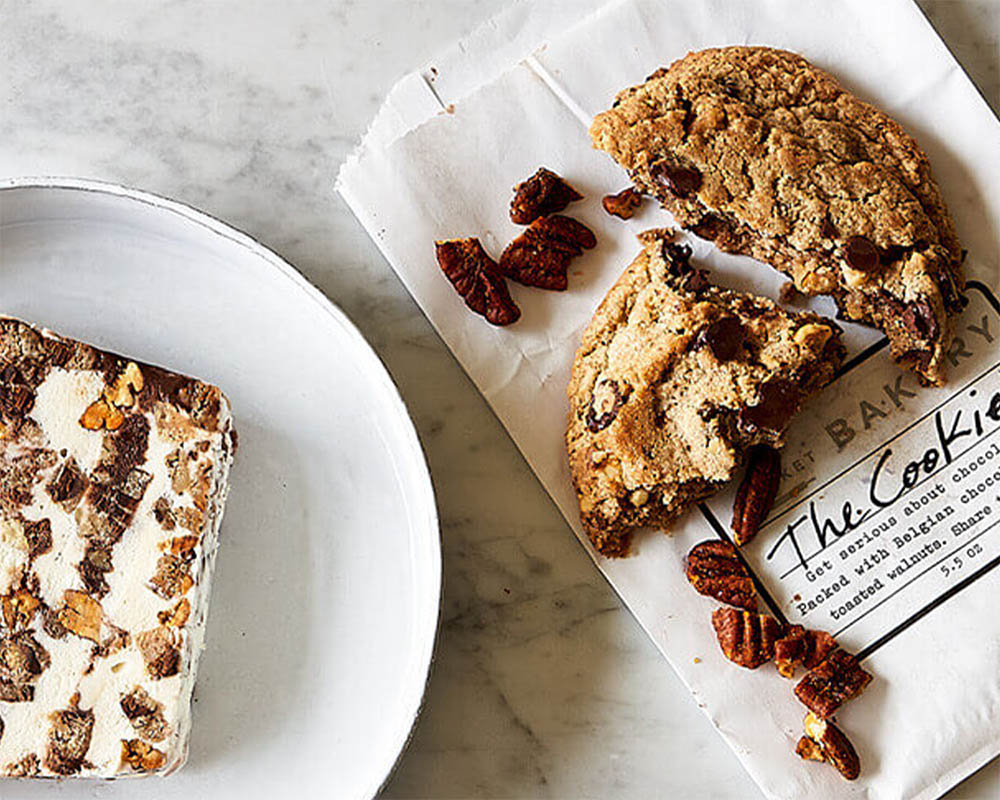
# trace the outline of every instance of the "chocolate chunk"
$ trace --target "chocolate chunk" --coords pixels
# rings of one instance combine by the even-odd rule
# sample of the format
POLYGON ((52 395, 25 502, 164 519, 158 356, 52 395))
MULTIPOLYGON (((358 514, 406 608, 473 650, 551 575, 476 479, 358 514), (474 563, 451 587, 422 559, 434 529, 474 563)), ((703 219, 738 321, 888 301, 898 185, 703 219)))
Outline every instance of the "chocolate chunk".
POLYGON ((713 241, 719 238, 724 234, 728 232, 731 226, 727 221, 718 215, 714 214, 707 214, 689 229, 700 238, 713 241))
POLYGON ((872 242, 863 236, 853 236, 846 241, 843 250, 844 257, 850 267, 861 272, 869 272, 874 270, 878 267, 880 262, 878 250, 872 242))
POLYGON ((697 346, 702 347, 707 346, 719 361, 724 362, 735 359, 743 350, 745 335, 744 328, 736 317, 723 317, 714 321, 700 332, 697 341, 697 346))
POLYGON ((779 378, 767 381, 761 387, 758 404, 741 409, 739 416, 740 426, 747 432, 763 431, 775 434, 779 433, 798 410, 801 394, 792 384, 785 380, 779 378))
POLYGON ((695 193, 701 188, 702 182, 701 173, 694 169, 685 167, 666 164, 661 164, 654 170, 654 178, 677 196, 685 197, 695 193))
POLYGON ((937 337, 939 330, 938 322, 930 303, 923 297, 905 307, 903 314, 904 323, 913 337, 922 340, 931 340, 937 337))

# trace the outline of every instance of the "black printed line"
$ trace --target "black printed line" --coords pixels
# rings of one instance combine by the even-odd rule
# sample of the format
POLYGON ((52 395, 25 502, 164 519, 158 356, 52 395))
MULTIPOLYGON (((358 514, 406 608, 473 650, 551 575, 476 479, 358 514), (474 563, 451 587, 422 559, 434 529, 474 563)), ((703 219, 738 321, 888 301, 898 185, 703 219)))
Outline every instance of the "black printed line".
POLYGON ((699 508, 704 516, 719 538, 733 546, 737 556, 747 571, 758 593, 763 599, 774 616, 779 620, 783 627, 787 627, 790 623, 763 583, 757 576, 740 550, 731 540, 727 532, 705 503, 699 503, 699 508))
POLYGON ((856 658, 861 660, 869 656, 887 643, 893 638, 980 578, 1000 565, 1000 555, 949 589, 933 601, 925 606, 896 627, 857 653, 856 658))
MULTIPOLYGON (((938 476, 942 472, 954 466, 964 466, 957 462, 972 450, 987 442, 989 438, 1000 431, 999 426, 955 456, 952 462, 944 465, 934 472, 929 474, 918 482, 900 498, 900 500, 917 489, 927 481, 938 476)), ((806 558, 805 561, 806 565, 822 552, 840 542, 840 536, 806 558)), ((866 518, 863 524, 866 526, 880 514, 885 511, 890 509, 894 506, 886 506, 879 509, 866 518)), ((798 562, 779 577, 783 580, 799 568, 803 568, 803 562, 798 562)))

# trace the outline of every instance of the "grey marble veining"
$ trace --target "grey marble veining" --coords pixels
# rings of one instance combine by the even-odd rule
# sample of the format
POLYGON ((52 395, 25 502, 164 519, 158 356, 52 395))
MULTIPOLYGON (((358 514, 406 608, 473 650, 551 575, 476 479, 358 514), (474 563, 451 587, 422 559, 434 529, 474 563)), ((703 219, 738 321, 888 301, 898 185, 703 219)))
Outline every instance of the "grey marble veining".
MULTIPOLYGON (((493 415, 428 325, 367 236, 332 190, 333 178, 395 79, 501 8, 505 0, 376 1, 266 0, 112 0, 68 3, 56 0, 0 1, 0 176, 59 173, 118 181, 184 200, 244 229, 288 258, 351 316, 387 363, 414 415, 434 476, 443 529, 445 589, 440 641, 425 708, 408 751, 384 793, 386 797, 758 797, 759 793, 693 701, 593 567, 493 415)), ((996 111, 1000 106, 1000 0, 921 0, 925 11, 996 111)), ((995 762, 950 794, 954 798, 997 798, 1000 770, 995 762)))

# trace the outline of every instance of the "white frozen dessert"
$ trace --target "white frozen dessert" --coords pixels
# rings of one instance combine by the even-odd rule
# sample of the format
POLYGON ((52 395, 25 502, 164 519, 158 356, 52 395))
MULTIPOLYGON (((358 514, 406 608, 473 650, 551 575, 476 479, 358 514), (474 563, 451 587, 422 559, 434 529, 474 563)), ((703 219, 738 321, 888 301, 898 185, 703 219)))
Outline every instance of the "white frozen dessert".
POLYGON ((0 775, 26 777, 94 776, 172 772, 186 761, 192 688, 203 643, 211 575, 236 439, 228 401, 218 387, 111 354, 7 317, 0 317, 0 775))

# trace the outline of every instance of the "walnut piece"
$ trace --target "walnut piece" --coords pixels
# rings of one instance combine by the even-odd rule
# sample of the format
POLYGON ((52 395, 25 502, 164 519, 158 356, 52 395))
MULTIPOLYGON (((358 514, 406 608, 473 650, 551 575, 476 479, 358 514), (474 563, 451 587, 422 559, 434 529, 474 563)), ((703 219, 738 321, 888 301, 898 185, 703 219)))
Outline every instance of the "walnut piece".
POLYGON ((804 676, 795 689, 795 694, 801 702, 815 714, 825 719, 830 717, 843 703, 861 693, 872 679, 872 675, 861 668, 857 660, 853 655, 841 648, 832 652, 825 660, 804 676))
POLYGON ((585 225, 569 217, 556 214, 535 220, 528 229, 504 249, 499 262, 499 269, 505 276, 524 285, 559 291, 565 290, 568 285, 568 267, 572 259, 582 254, 583 250, 596 247, 596 237, 585 225))
POLYGON ((737 556, 735 549, 730 543, 720 540, 708 540, 693 547, 687 557, 686 575, 690 583, 698 592, 730 605, 753 611, 757 609, 756 593, 749 572, 737 556))
POLYGON ((531 177, 514 187, 515 194, 510 207, 510 218, 515 224, 528 225, 540 217, 564 210, 569 204, 582 199, 582 195, 557 174, 541 166, 531 177))
POLYGON ((722 607, 713 612, 712 621, 720 647, 729 660, 744 668, 755 669, 773 658, 775 642, 782 632, 782 625, 770 616, 730 607, 722 607))
POLYGON ((493 325, 504 326, 516 322, 520 317, 521 312, 510 296, 505 280, 497 265, 486 253, 478 239, 468 238, 435 242, 437 261, 443 272, 470 309, 483 316, 493 325))
POLYGON ((854 780, 860 775, 860 759, 855 749, 849 740, 839 728, 828 720, 823 719, 810 712, 806 715, 804 725, 806 735, 799 740, 795 752, 804 759, 828 762, 834 766, 846 780, 854 780))
POLYGON ((766 445, 757 445, 750 449, 746 470, 735 499, 731 526, 734 533, 734 540, 737 545, 742 547, 754 538, 772 507, 781 481, 781 457, 778 451, 766 445))

